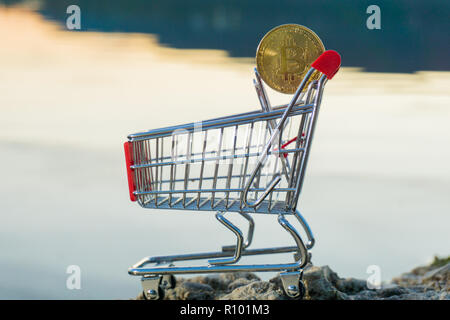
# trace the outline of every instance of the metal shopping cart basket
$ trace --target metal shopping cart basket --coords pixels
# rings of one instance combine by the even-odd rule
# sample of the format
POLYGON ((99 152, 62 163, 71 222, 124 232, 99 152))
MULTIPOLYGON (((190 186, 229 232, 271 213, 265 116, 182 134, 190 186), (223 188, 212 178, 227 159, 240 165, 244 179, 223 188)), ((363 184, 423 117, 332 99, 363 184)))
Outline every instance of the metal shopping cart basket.
POLYGON ((292 298, 301 298, 305 292, 302 280, 302 270, 310 262, 310 250, 314 244, 314 237, 306 221, 296 208, 304 179, 306 167, 325 84, 340 68, 340 57, 337 52, 329 50, 324 52, 311 66, 288 105, 271 107, 260 77, 256 69, 254 82, 262 110, 218 118, 206 121, 152 130, 129 135, 124 145, 125 151, 130 198, 144 208, 215 211, 217 220, 234 233, 237 239, 236 245, 224 246, 221 251, 213 252, 143 258, 129 269, 129 275, 142 276, 143 295, 147 299, 162 299, 165 289, 174 287, 174 274, 188 274, 251 271, 256 272, 279 271, 285 293, 292 298), (255 224, 251 217, 253 213, 276 214, 280 225, 292 236, 295 242, 293 246, 250 249, 255 224), (282 253, 293 252, 295 261, 290 263, 237 265, 242 256, 282 253), (241 230, 224 216, 228 212, 236 212, 250 223, 246 239, 241 230), (287 219, 287 215, 294 215, 309 240, 305 243, 297 230, 287 219), (208 259, 207 265, 193 266, 174 266, 175 262, 208 259), (317 72, 321 74, 319 80, 311 81, 305 91, 306 85, 312 74, 317 72))

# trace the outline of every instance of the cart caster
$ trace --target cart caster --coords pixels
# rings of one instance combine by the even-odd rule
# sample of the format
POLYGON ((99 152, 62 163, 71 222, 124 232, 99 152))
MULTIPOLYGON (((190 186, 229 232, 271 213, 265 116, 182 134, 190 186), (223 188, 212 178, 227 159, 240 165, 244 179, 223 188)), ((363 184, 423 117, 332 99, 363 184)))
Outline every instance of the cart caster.
POLYGON ((297 286, 293 285, 289 286, 288 288, 283 290, 286 295, 292 300, 302 300, 305 295, 306 291, 305 285, 304 285, 303 281, 300 280, 297 286))
POLYGON ((143 291, 139 296, 138 299, 141 300, 163 300, 163 299, 165 295, 165 291, 161 288, 159 287, 157 293, 152 290, 148 290, 148 292, 143 291))
POLYGON ((141 280, 142 288, 143 286, 143 291, 142 295, 144 300, 161 300, 164 298, 165 292, 165 288, 167 287, 163 287, 161 283, 163 278, 162 276, 144 276, 141 280))
POLYGON ((302 275, 302 271, 298 272, 288 272, 280 273, 280 277, 282 281, 283 290, 287 297, 294 300, 302 300, 306 292, 305 286, 302 280, 301 281, 302 275))

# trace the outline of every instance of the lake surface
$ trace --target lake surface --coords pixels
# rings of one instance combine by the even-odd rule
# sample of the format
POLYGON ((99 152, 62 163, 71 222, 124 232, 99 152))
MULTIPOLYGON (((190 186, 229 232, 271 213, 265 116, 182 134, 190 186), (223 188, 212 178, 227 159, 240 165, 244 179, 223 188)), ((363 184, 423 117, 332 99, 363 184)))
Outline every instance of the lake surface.
MULTIPOLYGON (((0 7, 0 38, 4 44, 0 50, 0 173, 3 182, 0 186, 0 299, 125 299, 136 296, 140 289, 139 278, 127 275, 127 268, 144 256, 218 250, 221 246, 233 242, 233 236, 214 220, 214 213, 146 210, 129 201, 122 145, 129 133, 259 109, 252 82, 254 62, 251 58, 231 56, 224 50, 174 48, 161 44, 156 35, 133 32, 69 32, 63 30, 60 23, 46 19, 39 13, 25 9, 0 7), (81 290, 67 290, 68 265, 78 265, 81 269, 81 290)), ((413 73, 369 73, 358 68, 344 67, 327 85, 299 208, 308 220, 317 239, 312 262, 317 265, 329 265, 342 276, 366 278, 368 265, 379 265, 384 282, 429 260, 435 255, 449 255, 450 191, 450 116, 449 71, 417 71, 413 73)), ((276 216, 256 215, 255 247, 291 244, 291 239, 276 221, 276 216)), ((269 90, 273 104, 287 103, 289 97, 269 90)), ((279 255, 281 261, 290 261, 291 255, 279 255)), ((275 256, 255 261, 274 262, 275 256)))
POLYGON ((135 0, 46 0, 34 1, 12 0, 0 0, 8 4, 27 3, 47 19, 65 27, 68 16, 66 12, 69 5, 78 5, 81 12, 81 31, 97 31, 107 33, 142 33, 155 35, 160 43, 174 48, 185 49, 210 49, 223 50, 233 57, 254 57, 258 43, 267 31, 278 25, 292 23, 304 25, 315 31, 322 40, 326 48, 336 50, 343 55, 343 66, 359 67, 369 71, 386 72, 411 72, 427 70, 433 71, 450 70, 448 55, 450 44, 446 41, 450 27, 450 2, 439 0, 416 1, 404 0, 378 0, 374 3, 370 0, 349 0, 345 1, 325 0, 318 1, 314 0, 260 0, 256 3, 252 0, 227 1, 217 0, 191 0, 187 2, 182 0, 147 1, 135 0), (380 9, 380 29, 369 30, 365 24, 372 13, 368 8, 375 3, 380 9))

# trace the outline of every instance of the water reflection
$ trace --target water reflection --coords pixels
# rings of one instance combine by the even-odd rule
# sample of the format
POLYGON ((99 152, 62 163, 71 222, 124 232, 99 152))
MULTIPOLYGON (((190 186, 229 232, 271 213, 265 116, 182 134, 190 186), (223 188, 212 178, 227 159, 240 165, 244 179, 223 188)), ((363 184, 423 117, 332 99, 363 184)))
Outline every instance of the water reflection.
MULTIPOLYGON (((162 46, 154 36, 133 33, 67 32, 37 13, 21 9, 0 8, 0 38, 8 44, 0 49, 0 150, 0 175, 6 183, 0 186, 2 219, 0 225, 0 298, 130 298, 139 292, 139 281, 128 276, 126 270, 133 263, 144 256, 200 250, 211 251, 233 241, 226 229, 216 223, 213 214, 144 210, 128 201, 122 144, 127 134, 143 130, 254 110, 258 105, 251 81, 253 60, 230 58, 224 50, 183 50, 162 46), (82 291, 66 290, 66 267, 79 264, 82 271, 82 291)), ((449 72, 420 72, 413 74, 369 73, 345 66, 327 86, 301 201, 300 208, 309 220, 318 240, 312 256, 316 265, 328 264, 342 275, 364 278, 367 266, 375 264, 380 266, 385 281, 436 254, 448 255, 450 153, 447 147, 450 143, 449 72)), ((292 240, 276 223, 276 217, 256 216, 255 247, 283 245, 292 240)), ((288 97, 271 91, 272 103, 284 103, 288 97)), ((291 256, 280 256, 283 262, 291 256)))
MULTIPOLYGON (((110 1, 102 0, 41 0, 37 10, 47 18, 55 20, 64 25, 67 17, 66 8, 73 3, 79 5, 82 10, 82 29, 90 31, 148 33, 157 35, 162 44, 177 48, 226 50, 232 57, 254 57, 258 42, 266 32, 275 26, 286 23, 298 23, 309 27, 321 37, 326 47, 342 52, 344 66, 361 67, 368 71, 391 72, 411 72, 423 70, 450 70, 448 57, 449 47, 447 39, 447 32, 450 28, 448 16, 450 9, 450 3, 439 0, 431 0, 424 2, 379 0, 376 4, 381 8, 382 22, 382 29, 373 31, 366 29, 367 7, 373 3, 367 0, 343 1, 326 0, 322 1, 306 0, 298 1, 282 0, 278 1, 264 0, 256 2, 249 0, 223 2, 219 0, 205 1, 199 0, 187 1, 177 0, 155 1, 127 0, 110 1)), ((13 4, 21 1, 10 0, 5 3, 13 4)))

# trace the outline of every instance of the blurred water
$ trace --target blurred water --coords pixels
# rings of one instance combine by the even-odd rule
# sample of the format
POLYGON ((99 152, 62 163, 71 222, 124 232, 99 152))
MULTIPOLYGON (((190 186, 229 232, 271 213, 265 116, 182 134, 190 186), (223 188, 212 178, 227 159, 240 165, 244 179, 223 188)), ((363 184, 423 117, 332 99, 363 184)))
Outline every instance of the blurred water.
MULTIPOLYGON (((181 50, 162 46, 152 35, 92 32, 78 33, 61 31, 58 25, 45 20, 38 14, 26 10, 0 8, 0 37, 7 45, 0 49, 0 177, 1 212, 0 229, 0 299, 28 299, 131 298, 139 292, 139 279, 127 275, 127 268, 143 256, 217 250, 224 244, 232 244, 233 238, 226 229, 216 223, 212 213, 145 210, 129 202, 122 149, 127 133, 258 109, 252 82, 253 60, 228 57, 226 52, 218 50, 181 50), (67 290, 65 269, 70 265, 79 265, 82 271, 81 290, 67 290)), ((342 68, 337 76, 327 84, 305 184, 299 207, 310 223, 318 240, 313 252, 313 262, 318 265, 328 264, 341 275, 366 278, 366 268, 373 264, 380 265, 384 281, 430 259, 434 254, 447 255, 449 246, 450 176, 449 81, 449 72, 419 72, 412 74, 365 73, 353 68, 342 68)), ((276 222, 276 217, 258 215, 256 219, 255 247, 290 244, 292 240, 276 222)), ((273 103, 285 103, 289 97, 270 91, 273 103)), ((280 255, 281 262, 290 259, 290 255, 280 255)))
POLYGON ((412 72, 422 70, 450 70, 448 55, 450 44, 446 41, 450 27, 450 2, 438 0, 417 1, 403 0, 379 0, 375 3, 370 0, 349 0, 345 1, 325 0, 318 1, 314 0, 260 0, 256 3, 251 0, 191 0, 187 2, 182 0, 147 1, 135 0, 43 0, 35 1, 13 0, 0 0, 8 4, 26 3, 33 6, 39 13, 65 27, 68 15, 65 10, 71 5, 79 5, 82 15, 82 31, 141 33, 156 35, 162 44, 181 49, 213 49, 224 50, 234 57, 254 57, 258 42, 267 31, 278 25, 288 23, 296 23, 304 25, 314 30, 323 41, 326 48, 336 50, 344 55, 343 66, 360 67, 365 70, 383 72, 412 72), (369 6, 376 4, 381 10, 381 30, 368 30, 365 22, 370 15, 365 12, 369 6))

